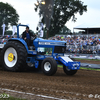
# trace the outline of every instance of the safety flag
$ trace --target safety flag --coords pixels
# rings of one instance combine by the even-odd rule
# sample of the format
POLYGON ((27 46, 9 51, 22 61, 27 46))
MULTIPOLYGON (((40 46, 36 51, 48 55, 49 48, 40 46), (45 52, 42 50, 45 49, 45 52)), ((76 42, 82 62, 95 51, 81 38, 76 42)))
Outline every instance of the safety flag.
POLYGON ((5 24, 3 24, 3 35, 4 37, 5 29, 5 24))
POLYGON ((40 37, 43 37, 44 33, 42 29, 40 32, 40 37))
POLYGON ((43 23, 40 23, 40 29, 39 33, 40 37, 43 37, 44 33, 43 28, 43 23))
POLYGON ((16 31, 16 27, 17 26, 13 25, 13 30, 12 35, 14 35, 16 31))

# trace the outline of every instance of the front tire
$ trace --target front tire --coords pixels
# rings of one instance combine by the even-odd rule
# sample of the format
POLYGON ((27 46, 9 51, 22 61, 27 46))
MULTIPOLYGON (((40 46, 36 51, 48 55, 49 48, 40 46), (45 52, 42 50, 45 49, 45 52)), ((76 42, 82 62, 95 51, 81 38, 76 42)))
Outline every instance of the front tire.
POLYGON ((44 74, 50 76, 54 75, 56 73, 57 69, 57 62, 52 58, 47 58, 45 59, 44 59, 41 65, 41 68, 44 74))
POLYGON ((26 61, 27 56, 27 52, 24 46, 20 43, 16 41, 9 41, 4 47, 2 51, 2 66, 4 70, 15 72, 16 71, 20 71, 24 70, 24 68, 26 61))
POLYGON ((63 69, 66 74, 70 76, 72 76, 72 75, 76 74, 77 70, 68 70, 68 68, 64 65, 63 64, 63 69))

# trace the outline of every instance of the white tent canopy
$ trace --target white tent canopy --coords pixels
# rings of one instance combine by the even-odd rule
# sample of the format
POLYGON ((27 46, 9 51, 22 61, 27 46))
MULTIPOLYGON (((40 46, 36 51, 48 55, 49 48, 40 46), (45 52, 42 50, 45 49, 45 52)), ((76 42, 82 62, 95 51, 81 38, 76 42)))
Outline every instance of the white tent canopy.
POLYGON ((94 34, 95 33, 100 34, 100 23, 96 24, 98 23, 95 24, 95 23, 90 24, 92 23, 87 24, 86 23, 82 24, 78 26, 73 28, 73 30, 74 32, 74 29, 83 30, 85 30, 85 33, 89 34, 88 33, 94 34))
POLYGON ((100 23, 98 24, 89 24, 83 23, 85 24, 82 24, 76 27, 73 28, 76 29, 87 29, 96 28, 100 28, 100 23))

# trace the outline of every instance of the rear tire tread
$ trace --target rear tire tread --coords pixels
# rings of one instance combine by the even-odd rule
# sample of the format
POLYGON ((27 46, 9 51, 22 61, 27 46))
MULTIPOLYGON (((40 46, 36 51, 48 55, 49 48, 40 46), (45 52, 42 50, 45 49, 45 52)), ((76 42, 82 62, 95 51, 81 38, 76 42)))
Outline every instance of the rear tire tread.
POLYGON ((13 71, 13 72, 18 71, 22 71, 24 68, 26 62, 27 54, 26 48, 20 43, 16 41, 9 41, 4 47, 2 51, 2 59, 3 57, 2 62, 2 66, 4 70, 13 71), (5 51, 10 47, 12 47, 16 50, 18 58, 17 57, 17 61, 15 65, 16 66, 14 66, 11 68, 7 67, 7 66, 4 61, 4 55, 5 51))

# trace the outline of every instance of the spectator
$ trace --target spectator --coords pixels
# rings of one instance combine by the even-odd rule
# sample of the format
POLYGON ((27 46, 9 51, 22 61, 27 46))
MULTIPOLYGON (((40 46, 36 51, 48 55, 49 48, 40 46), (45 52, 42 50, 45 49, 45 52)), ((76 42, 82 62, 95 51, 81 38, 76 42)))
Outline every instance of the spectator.
POLYGON ((57 40, 66 41, 67 42, 67 46, 66 49, 68 52, 75 53, 90 53, 88 54, 92 53, 96 53, 98 51, 99 54, 100 52, 100 37, 96 38, 95 36, 89 36, 91 37, 85 36, 69 36, 71 37, 65 36, 66 37, 60 36, 55 36, 57 37, 52 37, 53 40, 57 40), (92 49, 89 47, 95 47, 95 46, 98 48, 92 49))

